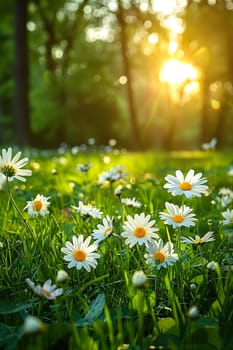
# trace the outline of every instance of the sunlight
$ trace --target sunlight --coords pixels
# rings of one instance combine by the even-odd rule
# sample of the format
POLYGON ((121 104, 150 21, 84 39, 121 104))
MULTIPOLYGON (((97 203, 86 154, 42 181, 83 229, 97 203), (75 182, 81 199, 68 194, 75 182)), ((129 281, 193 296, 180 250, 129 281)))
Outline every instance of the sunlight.
POLYGON ((160 72, 160 77, 159 77, 161 82, 166 82, 170 84, 176 85, 181 84, 187 81, 195 81, 198 77, 198 73, 194 66, 188 63, 184 63, 176 59, 171 59, 167 61, 166 61, 162 68, 160 72))
POLYGON ((153 0, 152 2, 153 10, 166 16, 172 15, 175 13, 182 11, 183 7, 184 9, 187 4, 187 1, 185 0, 153 0))

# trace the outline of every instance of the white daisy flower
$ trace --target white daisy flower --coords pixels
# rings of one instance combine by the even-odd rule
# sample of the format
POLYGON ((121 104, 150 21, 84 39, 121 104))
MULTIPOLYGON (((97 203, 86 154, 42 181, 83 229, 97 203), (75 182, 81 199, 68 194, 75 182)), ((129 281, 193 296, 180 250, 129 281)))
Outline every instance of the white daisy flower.
POLYGON ((145 215, 146 214, 142 213, 140 215, 136 214, 133 217, 129 215, 127 217, 127 221, 124 222, 123 226, 124 232, 121 233, 122 237, 126 238, 125 244, 129 244, 130 248, 134 246, 137 242, 140 245, 144 244, 149 241, 153 238, 159 238, 159 237, 155 232, 160 230, 156 227, 151 227, 155 224, 155 220, 151 220, 150 221, 151 217, 150 215, 145 216, 145 215))
POLYGON ((226 211, 222 212, 222 216, 223 216, 225 220, 224 220, 220 222, 224 225, 232 224, 233 222, 233 208, 232 210, 228 209, 226 211))
POLYGON ((123 198, 121 199, 121 203, 126 205, 129 206, 135 207, 137 208, 141 207, 142 204, 133 197, 134 198, 123 198))
POLYGON ((92 166, 92 164, 90 163, 86 163, 82 164, 77 164, 77 170, 83 173, 89 172, 88 171, 92 166))
POLYGON ((128 174, 124 171, 124 167, 117 165, 117 166, 112 168, 108 171, 106 171, 102 172, 99 176, 98 182, 101 184, 105 183, 106 182, 114 182, 121 179, 127 175, 128 174))
POLYGON ((176 171, 176 176, 170 175, 166 175, 165 179, 168 183, 167 182, 164 186, 168 191, 170 193, 174 196, 179 195, 183 195, 183 194, 188 198, 192 198, 192 196, 195 196, 200 197, 202 193, 203 194, 207 193, 208 189, 208 186, 204 185, 203 184, 207 182, 207 178, 201 178, 202 174, 203 173, 197 173, 195 176, 193 168, 191 171, 190 169, 185 177, 184 177, 183 173, 179 170, 176 171))
POLYGON ((232 202, 233 198, 233 191, 231 189, 222 187, 224 188, 221 188, 218 193, 220 195, 216 197, 216 199, 220 204, 222 207, 226 207, 232 202))
POLYGON ((211 142, 205 143, 204 142, 201 146, 202 149, 205 150, 214 150, 216 148, 217 140, 216 138, 213 138, 209 141, 211 142))
POLYGON ((111 177, 112 181, 115 181, 121 179, 126 176, 129 175, 124 171, 124 167, 120 165, 118 165, 116 166, 111 169, 110 168, 111 177))
POLYGON ((152 240, 146 244, 146 249, 147 253, 144 255, 147 264, 151 264, 152 266, 156 266, 158 270, 162 267, 166 268, 171 265, 178 260, 178 255, 174 252, 173 247, 173 243, 169 242, 167 242, 164 246, 162 239, 159 239, 159 241, 152 240))
POLYGON ((232 198, 233 200, 233 191, 229 188, 223 187, 221 188, 220 188, 218 193, 220 194, 218 195, 224 196, 228 196, 232 198))
POLYGON ((105 171, 103 172, 99 175, 98 182, 100 184, 104 184, 106 182, 111 181, 111 175, 109 171, 105 171))
POLYGON ((89 216, 95 218, 101 218, 102 212, 94 206, 90 204, 85 204, 81 201, 79 201, 78 206, 79 207, 73 206, 71 207, 74 209, 83 216, 89 216))
POLYGON ((160 219, 164 220, 164 223, 173 226, 173 228, 184 226, 187 227, 191 226, 195 226, 194 220, 195 221, 196 221, 195 214, 192 214, 192 209, 185 205, 178 207, 178 206, 168 202, 165 203, 165 204, 167 211, 168 212, 161 212, 159 213, 160 219))
POLYGON ((51 202, 47 201, 51 198, 50 197, 46 197, 42 195, 38 194, 37 194, 35 198, 31 201, 27 201, 27 204, 24 209, 25 210, 27 209, 29 215, 33 217, 34 216, 44 216, 48 214, 49 213, 48 208, 51 202))
POLYGON ((95 244, 89 245, 91 240, 91 236, 87 237, 85 241, 83 235, 79 235, 77 238, 77 236, 73 236, 73 245, 71 242, 67 241, 65 244, 66 247, 61 248, 61 251, 66 254, 63 259, 69 262, 68 267, 69 268, 76 267, 79 271, 81 268, 85 268, 88 272, 93 268, 96 268, 97 264, 97 263, 96 259, 100 257, 100 255, 96 253, 92 253, 98 248, 97 244, 95 244))
POLYGON ((193 244, 195 245, 202 244, 214 241, 215 239, 213 235, 213 232, 209 231, 202 237, 198 236, 200 235, 195 235, 195 238, 190 237, 181 237, 181 242, 187 244, 193 244))
POLYGON ((98 224, 96 230, 95 228, 92 234, 93 237, 96 241, 98 243, 106 238, 112 233, 113 227, 113 216, 111 219, 108 215, 104 218, 103 219, 103 224, 98 224))
POLYGON ((8 150, 4 149, 2 149, 2 155, 0 155, 0 173, 1 173, 7 177, 8 181, 12 181, 15 179, 25 182, 26 181, 25 176, 30 176, 32 175, 32 171, 27 169, 21 169, 28 163, 28 159, 27 157, 20 160, 19 159, 21 155, 21 152, 17 152, 15 156, 12 159, 12 148, 10 147, 9 146, 8 150))
POLYGON ((61 288, 56 288, 56 287, 55 283, 53 286, 51 279, 48 279, 48 280, 44 282, 43 286, 39 285, 36 286, 34 282, 32 282, 28 277, 26 280, 27 285, 32 289, 34 293, 40 296, 44 297, 49 300, 53 300, 57 297, 63 294, 63 289, 61 288))

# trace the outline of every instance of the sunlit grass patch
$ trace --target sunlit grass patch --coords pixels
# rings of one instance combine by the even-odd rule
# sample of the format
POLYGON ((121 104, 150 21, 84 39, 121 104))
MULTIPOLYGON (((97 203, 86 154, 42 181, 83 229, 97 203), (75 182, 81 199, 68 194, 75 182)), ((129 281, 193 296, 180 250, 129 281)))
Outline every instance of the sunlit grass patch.
POLYGON ((33 175, 24 183, 17 181, 3 184, 1 191, 0 272, 1 287, 0 296, 1 337, 0 347, 46 349, 59 344, 68 349, 152 349, 160 346, 166 349, 223 349, 231 349, 232 338, 230 331, 233 322, 232 237, 232 189, 233 179, 227 172, 232 163, 231 153, 209 152, 131 153, 96 150, 87 150, 74 154, 67 148, 64 153, 28 151, 29 163, 33 175), (175 173, 178 169, 189 176, 176 184, 182 191, 167 191, 166 178, 176 185, 175 173), (138 270, 144 278, 142 284, 135 283, 135 274, 138 270), (41 210, 44 203, 46 208, 42 215, 33 215, 41 210), (192 215, 189 222, 185 221, 184 214, 192 215), (199 182, 201 176, 208 181, 199 182), (29 212, 27 203, 34 209, 29 212), (58 271, 65 279, 58 278, 58 271))

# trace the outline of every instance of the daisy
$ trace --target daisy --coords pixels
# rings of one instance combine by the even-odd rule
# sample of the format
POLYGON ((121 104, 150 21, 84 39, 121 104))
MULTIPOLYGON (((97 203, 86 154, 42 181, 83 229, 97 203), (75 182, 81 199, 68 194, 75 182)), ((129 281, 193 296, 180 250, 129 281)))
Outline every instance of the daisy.
POLYGON ((120 233, 126 239, 125 243, 128 244, 130 248, 134 246, 137 242, 140 245, 144 244, 149 241, 153 238, 159 238, 159 237, 155 232, 159 230, 157 227, 151 227, 155 224, 155 219, 150 221, 151 217, 150 215, 145 216, 145 215, 146 214, 142 213, 140 215, 136 214, 133 217, 129 215, 127 217, 127 221, 124 222, 123 226, 124 232, 120 233))
POLYGON ((187 244, 192 244, 196 245, 205 243, 214 241, 215 239, 213 235, 213 232, 209 231, 202 237, 198 236, 200 235, 195 235, 195 238, 193 238, 189 236, 188 238, 186 237, 181 237, 181 242, 187 244))
POLYGON ((103 218, 103 224, 98 224, 96 230, 95 228, 92 234, 93 238, 97 241, 95 242, 98 243, 108 237, 111 233, 113 229, 113 216, 111 219, 107 214, 106 218, 103 218))
POLYGON ((33 282, 28 278, 26 280, 27 285, 32 289, 34 293, 40 296, 44 297, 49 300, 53 300, 57 298, 55 297, 62 295, 63 293, 63 289, 61 288, 56 288, 56 287, 55 283, 53 286, 51 279, 48 279, 48 280, 44 282, 43 286, 39 285, 35 286, 35 283, 33 282))
POLYGON ((79 201, 78 207, 74 206, 71 207, 74 209, 83 216, 89 216, 95 218, 101 218, 102 213, 101 212, 101 211, 94 206, 90 204, 85 204, 81 201, 79 201))
POLYGON ((117 166, 112 168, 108 171, 106 171, 102 172, 99 176, 98 182, 101 184, 105 183, 106 182, 114 182, 121 179, 127 175, 126 171, 125 173, 124 171, 124 167, 117 165, 117 166))
POLYGON ((121 179, 126 176, 127 176, 127 174, 124 170, 124 167, 119 165, 116 166, 111 169, 110 170, 111 177, 112 181, 115 181, 121 179))
POLYGON ((25 210, 27 209, 29 215, 33 217, 34 216, 39 216, 37 215, 43 216, 47 215, 49 213, 48 208, 51 202, 47 201, 51 198, 50 197, 46 197, 42 195, 38 194, 37 194, 35 198, 31 201, 27 201, 27 204, 24 209, 25 210))
POLYGON ((121 203, 126 205, 129 206, 135 207, 137 208, 141 207, 142 204, 133 197, 134 198, 123 198, 121 199, 121 203))
POLYGON ((196 196, 200 197, 201 195, 202 194, 207 193, 208 187, 209 186, 203 185, 203 184, 207 182, 207 178, 201 178, 202 174, 203 173, 197 173, 195 176, 193 168, 191 171, 190 169, 185 177, 184 177, 183 173, 179 170, 176 171, 176 176, 170 175, 166 175, 165 179, 168 183, 167 182, 164 186, 168 191, 170 193, 174 196, 179 195, 183 195, 183 194, 188 198, 192 198, 192 196, 196 196))
POLYGON ((233 198, 233 191, 231 189, 227 188, 221 188, 218 193, 220 195, 216 197, 217 201, 219 202, 222 207, 226 207, 232 202, 233 198))
POLYGON ((21 155, 21 152, 17 152, 17 153, 12 159, 12 148, 10 147, 9 146, 8 150, 4 149, 2 149, 2 155, 0 155, 0 173, 1 173, 7 177, 8 181, 12 181, 15 179, 25 182, 26 181, 25 176, 30 176, 32 175, 32 171, 27 169, 21 169, 28 163, 28 159, 27 157, 20 160, 19 159, 21 155))
POLYGON ((146 249, 147 253, 144 255, 147 264, 151 264, 152 266, 156 266, 158 270, 162 267, 166 268, 171 265, 178 260, 178 255, 174 252, 173 247, 173 243, 169 242, 167 242, 164 246, 162 239, 159 239, 158 243, 157 241, 152 240, 146 244, 146 249))
POLYGON ((85 163, 83 164, 77 164, 77 165, 76 169, 81 172, 84 173, 88 172, 88 171, 92 166, 92 164, 90 163, 85 163))
POLYGON ((233 208, 232 210, 228 209, 226 211, 222 212, 222 216, 226 219, 222 221, 222 224, 225 225, 232 224, 233 222, 233 208))
POLYGON ((201 146, 202 149, 205 150, 214 150, 216 148, 217 140, 216 138, 212 138, 209 143, 203 143, 201 146))
POLYGON ((196 221, 195 214, 192 214, 192 209, 185 205, 178 207, 178 206, 168 202, 165 203, 165 204, 167 211, 168 212, 160 212, 159 215, 162 220, 164 220, 164 223, 173 226, 173 228, 184 226, 187 227, 191 226, 195 226, 194 220, 195 221, 196 221))
POLYGON ((103 172, 99 175, 98 182, 100 184, 104 184, 106 182, 111 181, 111 175, 109 171, 105 171, 103 172))
POLYGON ((69 262, 68 267, 69 268, 75 267, 79 270, 84 267, 88 272, 92 269, 90 268, 96 268, 97 263, 96 259, 100 257, 100 255, 96 253, 92 253, 98 248, 97 244, 95 244, 89 245, 89 244, 91 240, 91 236, 87 237, 85 241, 83 235, 79 235, 81 236, 73 236, 73 245, 71 242, 67 241, 65 244, 66 247, 61 248, 61 251, 66 254, 63 259, 69 262))

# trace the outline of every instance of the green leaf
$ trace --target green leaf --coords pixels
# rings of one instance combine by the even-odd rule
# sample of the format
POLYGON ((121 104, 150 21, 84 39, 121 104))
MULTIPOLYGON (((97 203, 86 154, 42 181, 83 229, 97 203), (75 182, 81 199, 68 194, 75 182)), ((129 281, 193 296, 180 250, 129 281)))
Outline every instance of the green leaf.
POLYGON ((229 228, 231 229, 226 229, 224 230, 224 234, 233 234, 233 229, 229 228))
POLYGON ((170 317, 168 317, 166 318, 160 319, 157 324, 158 327, 161 333, 165 333, 172 328, 176 326, 176 323, 174 319, 170 317))
POLYGON ((195 276, 191 281, 191 283, 196 283, 194 284, 200 285, 203 281, 203 274, 202 274, 195 276))
POLYGON ((9 314, 16 313, 23 310, 27 309, 32 308, 32 304, 22 304, 18 305, 16 304, 12 304, 0 303, 0 314, 9 314))
POLYGON ((91 304, 88 312, 83 319, 79 320, 77 323, 78 326, 87 325, 92 325, 93 323, 103 312, 104 307, 105 303, 105 293, 104 295, 103 293, 98 295, 92 304, 91 304))
POLYGON ((0 349, 8 350, 12 350, 16 348, 17 340, 18 342, 17 336, 13 329, 10 327, 6 325, 2 324, 0 324, 0 349))
POLYGON ((201 317, 192 323, 192 341, 193 345, 204 345, 202 344, 210 345, 211 343, 212 348, 210 347, 211 349, 216 350, 221 348, 221 341, 219 331, 219 326, 217 321, 211 318, 207 317, 201 317))
POLYGON ((66 236, 68 236, 72 230, 74 226, 75 225, 68 223, 66 223, 61 226, 61 230, 65 233, 66 236))
POLYGON ((210 315, 215 316, 213 317, 218 317, 220 314, 222 310, 222 306, 220 304, 219 300, 215 300, 212 304, 209 311, 210 315))

